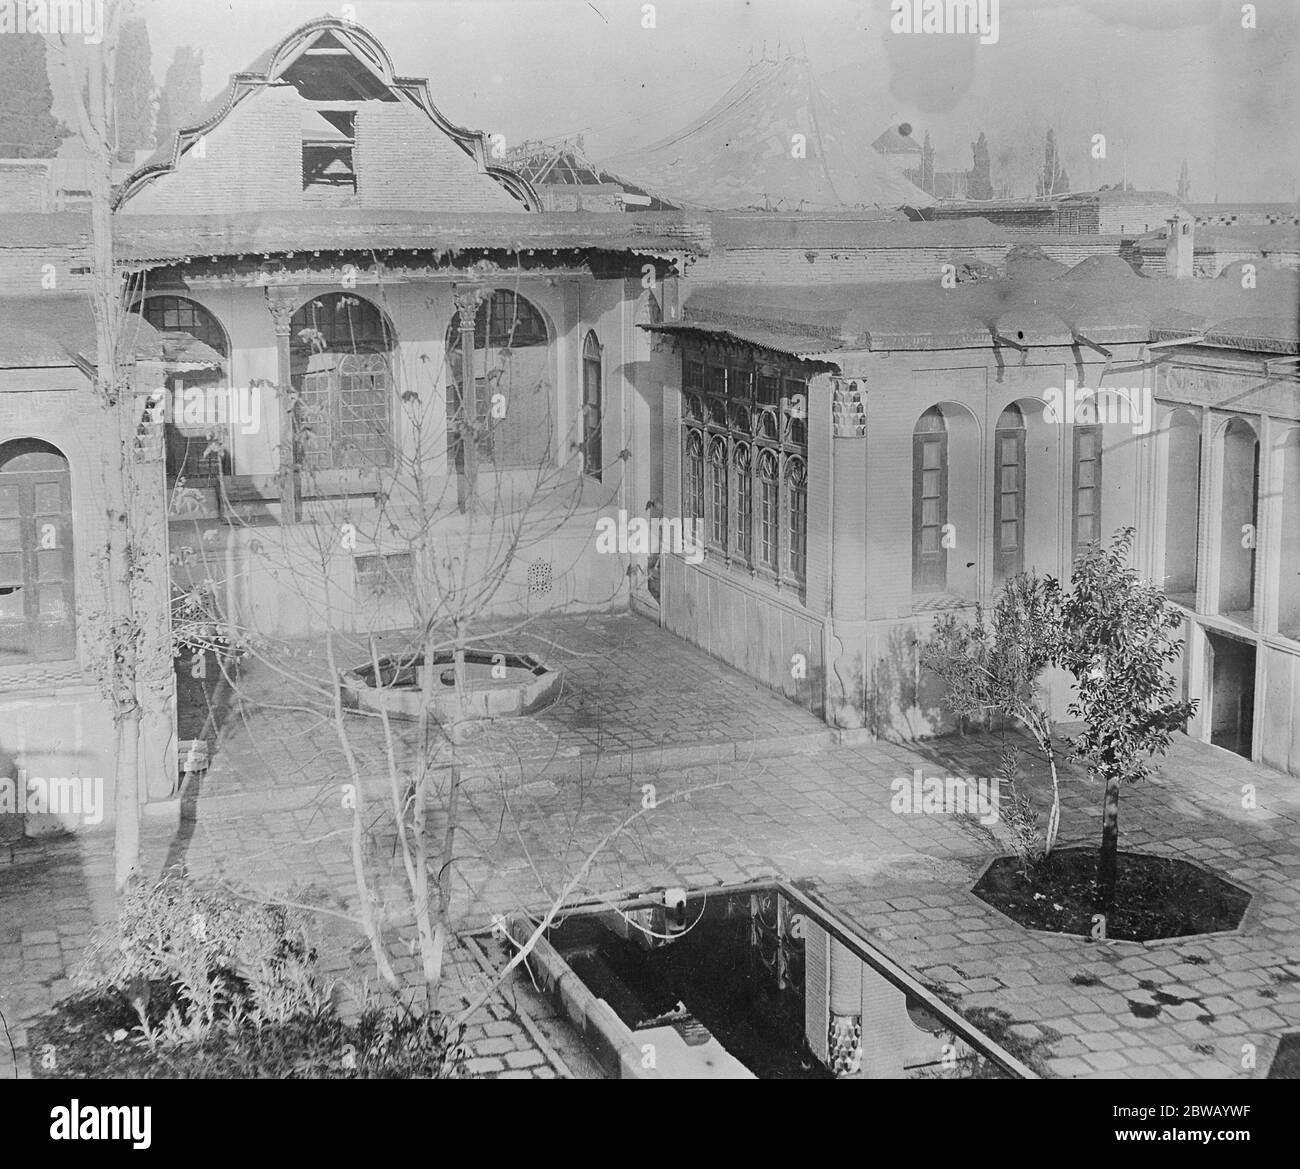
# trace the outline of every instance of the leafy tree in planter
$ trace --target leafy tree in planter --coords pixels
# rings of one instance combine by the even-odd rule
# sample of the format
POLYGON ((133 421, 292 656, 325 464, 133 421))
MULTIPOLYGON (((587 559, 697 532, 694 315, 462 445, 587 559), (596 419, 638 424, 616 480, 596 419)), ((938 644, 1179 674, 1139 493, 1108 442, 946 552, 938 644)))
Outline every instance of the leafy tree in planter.
POLYGON ((1069 712, 1087 725, 1074 741, 1074 753, 1105 786, 1097 895, 1097 911, 1110 918, 1114 906, 1118 853, 1118 819, 1121 784, 1138 782, 1149 774, 1151 758, 1166 751, 1171 738, 1195 711, 1196 702, 1176 699, 1177 682, 1168 668, 1181 656, 1182 640, 1176 635, 1184 619, 1159 588, 1143 580, 1126 564, 1135 529, 1127 527, 1115 534, 1108 548, 1093 542, 1073 565, 1070 592, 1060 600, 1060 664, 1073 675, 1078 690, 1069 712))
MULTIPOLYGON (((1060 798, 1052 715, 1037 691, 1037 683, 1044 670, 1053 665, 1059 651, 1061 598, 1057 581, 1022 572, 1008 580, 987 623, 981 608, 970 625, 957 620, 950 614, 941 617, 922 655, 922 663, 946 681, 948 706, 960 717, 983 718, 992 711, 1019 722, 1033 738, 1050 767, 1053 795, 1043 853, 1050 854, 1059 830, 1060 798)), ((1008 764, 1006 775, 1014 774, 1008 764)))

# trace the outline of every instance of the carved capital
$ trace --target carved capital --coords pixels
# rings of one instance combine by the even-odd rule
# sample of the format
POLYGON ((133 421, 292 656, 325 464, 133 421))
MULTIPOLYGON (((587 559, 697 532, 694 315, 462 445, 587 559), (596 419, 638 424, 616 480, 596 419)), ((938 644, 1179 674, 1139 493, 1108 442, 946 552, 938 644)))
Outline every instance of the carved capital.
POLYGON ((267 286, 265 290, 268 308, 272 316, 277 336, 284 337, 289 335, 293 316, 296 310, 299 295, 297 287, 279 286, 267 286))
POLYGON ((864 379, 847 379, 835 378, 832 384, 832 413, 834 436, 838 438, 864 437, 866 433, 866 388, 864 379))

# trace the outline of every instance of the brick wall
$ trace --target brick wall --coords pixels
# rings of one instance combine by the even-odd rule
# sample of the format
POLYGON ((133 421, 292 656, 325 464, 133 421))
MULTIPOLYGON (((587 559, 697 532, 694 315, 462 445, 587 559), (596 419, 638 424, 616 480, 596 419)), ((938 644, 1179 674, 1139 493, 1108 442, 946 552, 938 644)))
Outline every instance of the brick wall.
POLYGON ((292 86, 271 86, 245 99, 213 130, 183 156, 175 172, 161 175, 125 203, 122 214, 221 214, 278 209, 291 210, 302 207, 302 116, 306 103, 292 86))
POLYGON ((50 210, 49 164, 47 160, 0 160, 0 213, 23 212, 46 212, 50 210))
POLYGON ((402 208, 456 212, 487 211, 519 211, 523 208, 496 180, 480 171, 476 163, 421 112, 405 103, 375 101, 364 103, 358 111, 355 126, 356 143, 355 162, 361 206, 368 208, 402 208))

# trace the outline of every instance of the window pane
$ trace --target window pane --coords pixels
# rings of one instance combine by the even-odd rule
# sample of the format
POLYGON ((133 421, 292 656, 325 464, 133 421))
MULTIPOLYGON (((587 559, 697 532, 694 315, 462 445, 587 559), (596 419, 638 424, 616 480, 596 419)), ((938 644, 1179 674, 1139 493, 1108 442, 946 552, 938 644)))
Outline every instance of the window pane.
POLYGON ((36 483, 34 487, 34 512, 38 515, 57 515, 63 508, 62 492, 59 483, 36 483))
POLYGON ((23 559, 20 552, 0 554, 0 585, 8 585, 21 584, 23 580, 23 559))
POLYGON ((1004 549, 1011 549, 1017 547, 1018 543, 1018 524, 1014 521, 1010 521, 1004 520, 1001 525, 1001 547, 1004 549))
POLYGON ((921 516, 922 523, 928 525, 938 525, 941 521, 939 503, 938 499, 922 499, 921 516))
POLYGON ((67 613, 65 602, 64 587, 60 584, 44 584, 39 587, 39 616, 43 619, 62 619, 67 613))
POLYGON ((942 464, 942 444, 937 442, 926 442, 922 444, 923 458, 922 464, 924 468, 939 468, 942 464))
POLYGON ((1001 514, 1003 519, 1010 519, 1012 520, 1020 518, 1018 512, 1018 494, 1005 494, 1001 496, 1001 514))
POLYGON ((1004 492, 1018 492, 1018 487, 1019 467, 1014 466, 1005 466, 1001 469, 1000 478, 1000 490, 1004 492))
POLYGON ((14 485, 0 486, 0 517, 17 517, 19 513, 20 501, 19 488, 14 485))
POLYGON ((0 551, 13 551, 22 549, 21 524, 19 520, 0 520, 0 551))
POLYGON ((0 619, 21 621, 25 617, 24 594, 21 588, 12 588, 7 590, 0 585, 0 619))
POLYGON ((940 495, 941 475, 940 470, 927 470, 922 472, 922 496, 926 499, 935 499, 940 495))

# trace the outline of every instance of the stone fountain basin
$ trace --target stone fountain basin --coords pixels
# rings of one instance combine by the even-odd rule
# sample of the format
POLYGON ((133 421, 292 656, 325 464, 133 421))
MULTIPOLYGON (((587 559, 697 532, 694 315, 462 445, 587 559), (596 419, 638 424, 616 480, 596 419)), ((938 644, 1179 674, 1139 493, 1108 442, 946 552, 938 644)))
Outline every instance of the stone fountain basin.
MULTIPOLYGON (((452 651, 440 651, 427 667, 423 655, 395 655, 378 659, 380 685, 376 685, 376 669, 369 663, 341 673, 344 705, 352 710, 385 711, 390 717, 413 720, 421 718, 423 701, 422 688, 426 671, 432 671, 432 699, 428 714, 440 723, 449 724, 455 720, 456 712, 452 651)), ((551 704, 559 695, 563 675, 530 655, 490 650, 466 650, 465 661, 468 689, 463 718, 480 720, 528 715, 551 704)))

